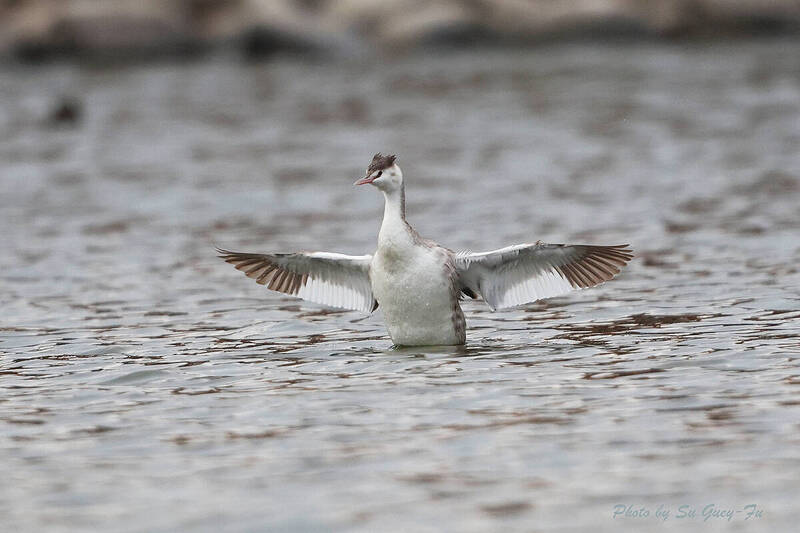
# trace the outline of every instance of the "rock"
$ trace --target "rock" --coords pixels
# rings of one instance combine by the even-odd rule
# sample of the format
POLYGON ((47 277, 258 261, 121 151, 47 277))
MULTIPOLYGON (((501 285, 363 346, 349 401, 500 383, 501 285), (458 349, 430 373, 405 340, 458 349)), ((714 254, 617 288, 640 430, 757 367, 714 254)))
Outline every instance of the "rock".
POLYGON ((10 52, 18 56, 34 58, 38 56, 43 47, 49 42, 49 35, 57 16, 52 4, 49 0, 30 0, 25 2, 21 2, 0 4, 0 52, 10 52))
POLYGON ((65 3, 57 22, 51 28, 51 38, 53 45, 57 49, 95 54, 111 55, 121 53, 156 51, 171 48, 187 41, 188 35, 177 5, 172 2, 160 2, 156 0, 140 0, 133 2, 122 0, 106 0, 99 2, 88 0, 73 0, 65 3))
POLYGON ((261 56, 283 51, 298 52, 316 52, 338 48, 341 40, 341 27, 320 16, 325 3, 321 0, 184 0, 186 14, 195 35, 203 41, 220 42, 237 41, 247 56, 261 56))
POLYGON ((436 1, 414 0, 395 0, 391 1, 369 0, 341 0, 331 4, 324 14, 333 26, 338 25, 342 31, 354 32, 367 41, 381 46, 386 50, 411 47, 416 45, 433 43, 444 44, 457 40, 462 41, 474 31, 480 31, 480 26, 475 19, 474 11, 467 3, 460 0, 440 0, 436 1))
POLYGON ((147 51, 160 51, 189 40, 177 3, 146 0, 131 2, 123 0, 105 0, 101 2, 86 0, 25 0, 14 3, 0 23, 4 35, 10 35, 10 42, 5 42, 6 48, 24 58, 35 59, 61 53, 83 53, 107 55, 147 51))
POLYGON ((205 41, 224 40, 232 38, 240 34, 245 20, 243 8, 245 1, 217 0, 184 0, 183 7, 185 16, 196 37, 205 41))
POLYGON ((574 0, 567 2, 512 0, 478 0, 475 5, 481 19, 493 31, 507 36, 530 37, 573 29, 580 26, 595 25, 600 22, 633 18, 630 9, 632 2, 621 0, 574 0))
POLYGON ((243 34, 244 51, 249 56, 259 56, 281 51, 304 52, 324 51, 336 41, 336 33, 325 27, 324 23, 314 12, 305 10, 292 0, 246 0, 243 4, 243 19, 240 30, 243 34))
POLYGON ((777 30, 800 30, 800 2, 794 2, 782 0, 702 0, 700 9, 706 20, 730 33, 737 34, 745 34, 755 32, 773 32, 777 30))
POLYGON ((354 41, 391 50, 423 44, 465 44, 483 36, 502 41, 526 41, 543 37, 615 35, 629 29, 660 35, 750 34, 756 31, 778 31, 800 32, 800 2, 793 0, 352 0, 17 0, 0 2, 0 53, 10 51, 28 59, 55 53, 73 53, 123 56, 145 52, 160 53, 200 46, 238 42, 249 54, 258 55, 282 50, 305 51, 355 50, 354 41))
POLYGON ((396 13, 375 27, 376 31, 375 38, 386 47, 409 47, 421 44, 445 43, 452 38, 456 39, 459 35, 464 35, 473 31, 478 31, 479 26, 475 21, 471 10, 456 2, 426 3, 424 2, 415 9, 405 9, 396 13))

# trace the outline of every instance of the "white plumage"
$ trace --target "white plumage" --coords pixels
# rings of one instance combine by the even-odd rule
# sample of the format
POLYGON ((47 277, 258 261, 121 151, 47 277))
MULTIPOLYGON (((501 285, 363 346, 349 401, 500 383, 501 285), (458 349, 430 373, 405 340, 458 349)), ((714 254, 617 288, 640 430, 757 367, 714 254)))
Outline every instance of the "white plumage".
POLYGON ((537 243, 515 245, 489 252, 457 254, 455 260, 462 284, 481 294, 493 310, 517 306, 537 300, 564 294, 576 289, 589 287, 613 278, 632 256, 626 245, 612 246, 570 245, 537 243))
POLYGON ((297 296, 303 299, 333 307, 356 310, 369 313, 374 309, 375 303, 369 278, 369 268, 372 255, 354 256, 325 252, 285 254, 258 254, 233 252, 217 249, 221 257, 251 278, 273 290, 297 296))
POLYGON ((381 190, 385 197, 385 210, 375 255, 354 256, 324 252, 284 254, 254 254, 218 250, 223 259, 268 288, 328 306, 371 312, 380 307, 393 342, 398 345, 452 345, 465 343, 465 324, 459 301, 462 294, 476 298, 480 295, 493 310, 516 306, 598 284, 612 279, 633 256, 627 245, 608 246, 546 244, 521 244, 481 253, 455 253, 431 241, 421 238, 405 220, 405 199, 402 173, 393 156, 376 155, 358 185, 369 183, 381 190))

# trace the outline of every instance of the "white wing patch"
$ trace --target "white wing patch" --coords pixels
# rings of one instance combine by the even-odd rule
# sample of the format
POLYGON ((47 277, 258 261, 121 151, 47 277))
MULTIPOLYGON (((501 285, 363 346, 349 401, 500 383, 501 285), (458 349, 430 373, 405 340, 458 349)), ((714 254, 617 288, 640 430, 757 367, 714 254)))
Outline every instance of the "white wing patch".
POLYGON ((234 252, 218 249, 219 257, 231 264, 251 278, 273 290, 332 307, 356 310, 370 313, 376 308, 377 304, 372 294, 369 272, 371 255, 355 256, 324 252, 285 254, 259 254, 234 252))
POLYGON ((547 244, 537 243, 516 245, 489 252, 457 255, 455 261, 459 273, 461 285, 481 294, 486 302, 494 309, 513 307, 545 298, 561 295, 577 289, 593 286, 612 279, 633 256, 627 245, 605 246, 547 244))

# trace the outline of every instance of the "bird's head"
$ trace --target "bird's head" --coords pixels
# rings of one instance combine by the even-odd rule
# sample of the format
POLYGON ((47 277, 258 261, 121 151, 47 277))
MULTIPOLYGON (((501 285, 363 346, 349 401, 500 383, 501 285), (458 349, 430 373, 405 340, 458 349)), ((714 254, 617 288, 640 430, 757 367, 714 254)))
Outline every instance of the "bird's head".
POLYGON ((403 185, 403 177, 401 169, 396 163, 396 155, 383 155, 378 152, 373 158, 369 166, 367 167, 365 176, 354 183, 356 185, 371 184, 383 192, 390 193, 401 189, 403 185))

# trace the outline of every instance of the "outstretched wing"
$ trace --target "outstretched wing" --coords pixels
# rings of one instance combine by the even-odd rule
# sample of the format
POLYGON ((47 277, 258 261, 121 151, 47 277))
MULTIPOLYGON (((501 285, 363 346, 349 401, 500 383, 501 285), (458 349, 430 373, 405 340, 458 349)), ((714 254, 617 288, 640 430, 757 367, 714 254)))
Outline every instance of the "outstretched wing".
POLYGON ((590 287, 612 279, 634 255, 628 245, 606 246, 551 244, 537 243, 516 245, 489 252, 461 254, 456 255, 455 260, 462 287, 480 294, 492 309, 507 308, 566 293, 576 289, 590 287))
POLYGON ((220 258, 233 265, 258 283, 272 290, 299 297, 314 302, 334 307, 363 311, 369 313, 377 308, 377 303, 372 294, 369 272, 371 255, 355 256, 324 252, 281 254, 262 254, 233 252, 217 248, 220 258))

